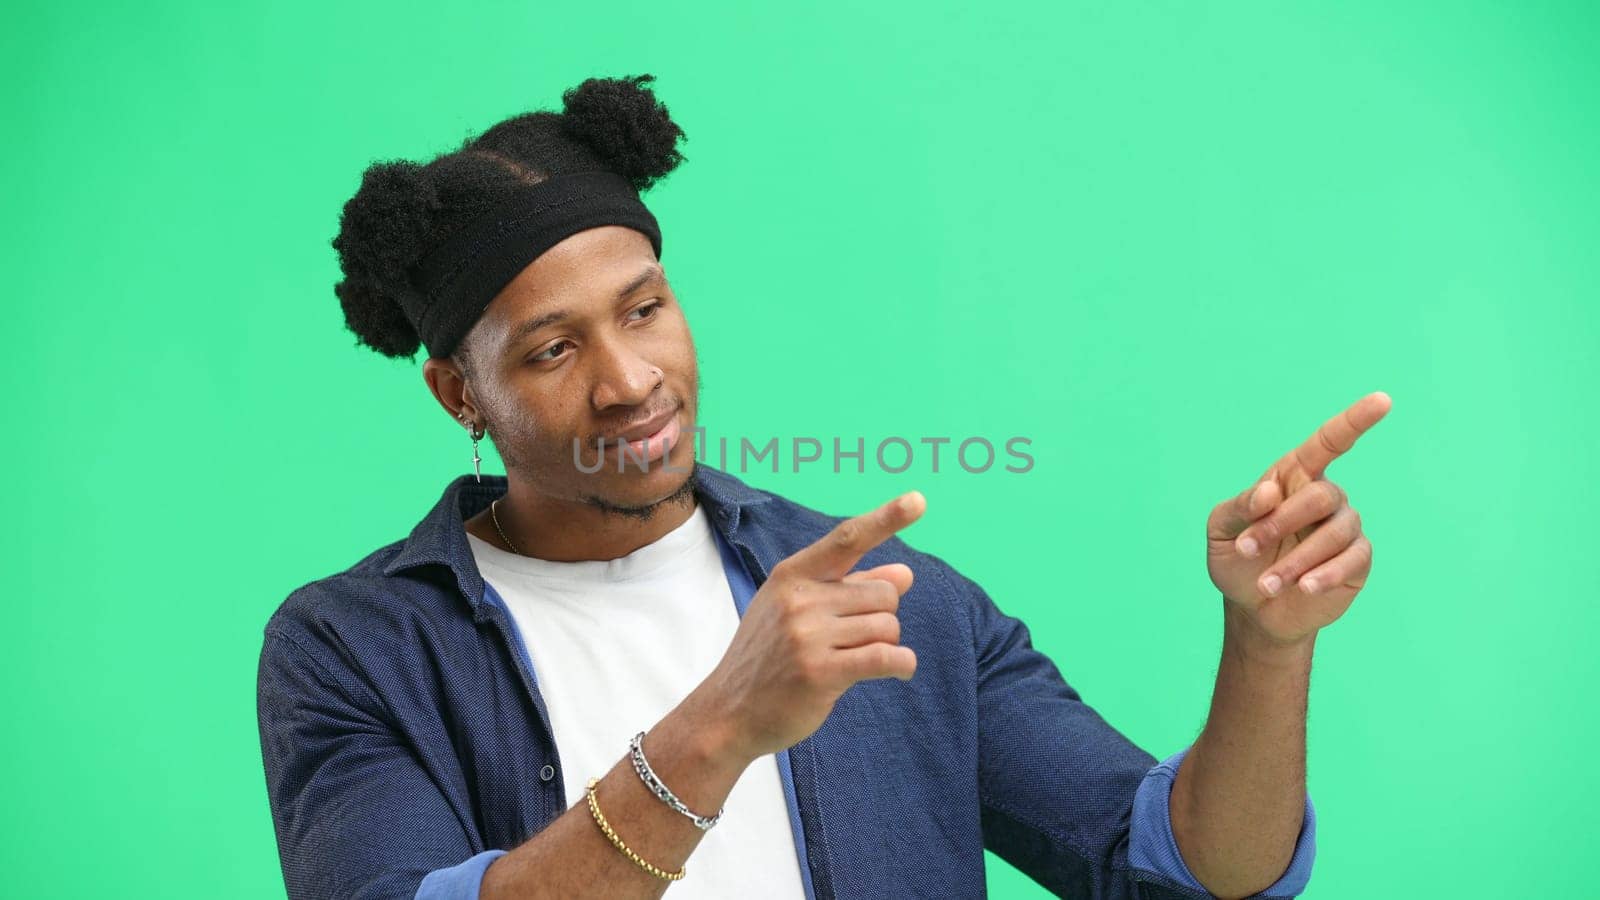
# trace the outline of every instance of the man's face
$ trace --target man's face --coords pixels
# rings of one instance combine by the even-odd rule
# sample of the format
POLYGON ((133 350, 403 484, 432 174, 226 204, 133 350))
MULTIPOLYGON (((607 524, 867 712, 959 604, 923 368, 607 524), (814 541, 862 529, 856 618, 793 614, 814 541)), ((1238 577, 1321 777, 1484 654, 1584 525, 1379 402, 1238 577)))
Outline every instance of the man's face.
POLYGON ((698 407, 698 364, 688 324, 645 235, 628 227, 606 226, 575 233, 540 256, 501 291, 468 336, 474 378, 468 389, 506 466, 549 497, 638 511, 684 490, 694 458, 692 435, 698 407))

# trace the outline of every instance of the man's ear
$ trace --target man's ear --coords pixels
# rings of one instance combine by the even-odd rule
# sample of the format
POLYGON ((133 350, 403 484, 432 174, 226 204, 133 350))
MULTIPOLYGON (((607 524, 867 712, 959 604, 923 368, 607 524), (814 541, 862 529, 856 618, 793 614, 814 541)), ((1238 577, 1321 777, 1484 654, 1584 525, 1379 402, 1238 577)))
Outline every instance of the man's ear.
POLYGON ((482 427, 481 419, 469 395, 467 380, 458 363, 452 359, 430 357, 423 363, 423 377, 429 389, 446 413, 459 425, 462 417, 482 427))

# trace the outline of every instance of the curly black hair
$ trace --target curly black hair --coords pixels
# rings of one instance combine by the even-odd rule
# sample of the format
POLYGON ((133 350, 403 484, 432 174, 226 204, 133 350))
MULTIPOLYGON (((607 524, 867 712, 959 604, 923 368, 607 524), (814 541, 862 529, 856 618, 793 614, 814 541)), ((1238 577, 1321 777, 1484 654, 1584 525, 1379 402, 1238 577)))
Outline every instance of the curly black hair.
MULTIPOLYGON (((337 251, 343 278, 334 288, 355 341, 391 358, 413 358, 422 342, 405 314, 399 298, 414 290, 407 271, 432 247, 471 220, 506 199, 516 189, 557 175, 609 170, 627 177, 639 193, 648 189, 686 159, 676 148, 684 133, 646 85, 655 78, 651 74, 619 78, 591 78, 563 93, 563 112, 535 111, 513 116, 464 141, 459 148, 423 164, 401 159, 375 162, 364 171, 358 190, 344 205, 332 247, 337 251)), ((452 357, 470 370, 464 343, 452 357)))

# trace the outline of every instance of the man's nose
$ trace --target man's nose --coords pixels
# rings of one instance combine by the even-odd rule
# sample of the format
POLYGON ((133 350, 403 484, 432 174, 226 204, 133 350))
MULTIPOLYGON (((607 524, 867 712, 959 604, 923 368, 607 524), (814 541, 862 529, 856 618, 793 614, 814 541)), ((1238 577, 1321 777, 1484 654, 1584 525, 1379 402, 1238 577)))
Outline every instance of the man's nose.
POLYGON ((593 402, 596 409, 604 409, 611 406, 636 406, 644 403, 664 379, 663 371, 620 342, 612 341, 598 348, 598 368, 593 394, 593 402))

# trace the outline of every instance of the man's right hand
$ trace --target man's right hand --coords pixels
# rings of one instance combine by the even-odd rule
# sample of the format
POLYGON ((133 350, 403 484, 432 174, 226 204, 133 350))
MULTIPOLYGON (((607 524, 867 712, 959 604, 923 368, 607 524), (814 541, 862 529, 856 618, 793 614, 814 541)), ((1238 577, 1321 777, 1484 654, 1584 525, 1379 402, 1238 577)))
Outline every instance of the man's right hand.
POLYGON ((700 709, 726 741, 728 754, 745 762, 786 749, 819 729, 844 691, 858 681, 886 676, 910 680, 916 668, 916 652, 900 644, 899 599, 913 584, 911 568, 899 562, 851 573, 863 555, 923 515, 926 499, 914 490, 870 512, 843 521, 822 538, 778 563, 753 597, 722 660, 697 690, 700 709))

